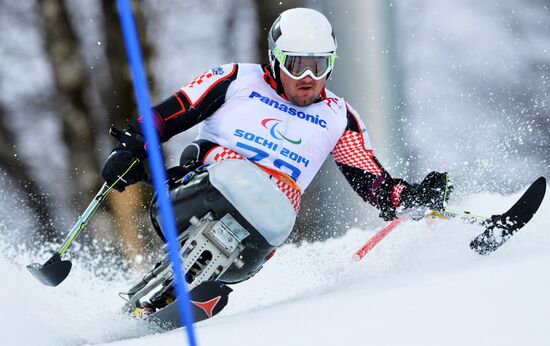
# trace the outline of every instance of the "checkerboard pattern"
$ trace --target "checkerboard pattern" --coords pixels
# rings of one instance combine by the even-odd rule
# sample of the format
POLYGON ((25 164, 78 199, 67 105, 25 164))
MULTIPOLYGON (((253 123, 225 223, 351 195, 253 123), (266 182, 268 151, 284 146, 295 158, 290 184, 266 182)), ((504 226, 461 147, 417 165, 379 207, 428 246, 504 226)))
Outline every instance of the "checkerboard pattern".
POLYGON ((233 159, 244 160, 244 157, 239 154, 236 152, 227 148, 219 146, 220 147, 215 148, 211 154, 214 154, 213 159, 214 162, 218 162, 227 159, 233 159))
POLYGON ((200 75, 184 86, 182 89, 185 88, 192 88, 196 85, 200 85, 204 80, 212 77, 213 75, 212 71, 208 71, 206 72, 205 72, 200 75))
POLYGON ((403 184, 398 184, 394 186, 390 194, 391 201, 392 203, 396 208, 400 206, 400 198, 402 190, 407 186, 403 184))
MULTIPOLYGON (((283 180, 280 180, 273 176, 269 177, 274 181, 276 185, 283 194, 288 198, 297 214, 300 209, 301 196, 301 192, 295 187, 288 183, 283 180)), ((242 160, 246 159, 243 156, 232 150, 221 146, 219 146, 212 149, 206 156, 203 162, 206 164, 210 164, 216 162, 222 161, 228 159, 235 159, 242 160)))
POLYGON ((271 179, 275 180, 277 187, 284 193, 291 203, 295 210, 296 214, 298 214, 300 210, 301 196, 301 195, 300 191, 290 184, 282 180, 279 180, 274 177, 271 179))
POLYGON ((359 168, 376 175, 382 175, 382 170, 377 163, 373 160, 374 155, 372 150, 367 150, 364 145, 362 135, 356 132, 347 130, 344 133, 331 153, 335 161, 346 165, 359 168))

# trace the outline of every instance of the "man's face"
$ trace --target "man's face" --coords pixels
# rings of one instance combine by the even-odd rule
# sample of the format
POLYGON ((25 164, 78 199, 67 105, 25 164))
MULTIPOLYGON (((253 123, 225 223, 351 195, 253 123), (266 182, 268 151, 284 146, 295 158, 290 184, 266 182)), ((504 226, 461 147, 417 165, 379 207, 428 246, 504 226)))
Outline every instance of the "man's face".
POLYGON ((306 76, 299 80, 295 80, 288 76, 284 71, 280 70, 281 83, 285 94, 290 101, 295 104, 302 107, 308 106, 318 99, 323 88, 324 87, 325 79, 319 80, 315 80, 309 76, 306 76))

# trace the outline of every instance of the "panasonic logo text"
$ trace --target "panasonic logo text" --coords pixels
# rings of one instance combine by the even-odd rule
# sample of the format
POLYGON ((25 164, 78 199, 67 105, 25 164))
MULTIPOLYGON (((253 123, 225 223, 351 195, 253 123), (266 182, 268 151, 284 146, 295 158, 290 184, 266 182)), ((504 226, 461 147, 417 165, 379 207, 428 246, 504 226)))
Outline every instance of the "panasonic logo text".
POLYGON ((322 128, 326 128, 327 124, 325 120, 321 119, 316 115, 307 114, 285 104, 269 98, 270 97, 263 96, 257 92, 253 91, 248 97, 252 99, 256 99, 277 110, 305 120, 322 128))

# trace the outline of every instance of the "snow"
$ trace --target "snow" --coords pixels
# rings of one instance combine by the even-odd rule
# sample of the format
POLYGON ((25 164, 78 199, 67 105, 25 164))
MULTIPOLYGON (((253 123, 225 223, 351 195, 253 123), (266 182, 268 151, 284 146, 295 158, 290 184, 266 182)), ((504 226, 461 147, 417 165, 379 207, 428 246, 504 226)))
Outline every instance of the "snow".
MULTIPOLYGON (((410 222, 399 226, 359 263, 352 263, 351 256, 376 230, 351 229, 343 237, 322 242, 283 246, 253 279, 235 286, 225 310, 213 319, 199 323, 196 330, 199 345, 332 345, 336 344, 411 345, 549 345, 550 337, 547 327, 550 320, 550 299, 546 291, 550 281, 550 235, 546 226, 550 219, 550 203, 547 199, 530 223, 492 256, 482 257, 468 249, 468 241, 480 231, 479 227, 452 221, 410 222)), ((43 287, 23 267, 29 263, 46 256, 9 245, 9 241, 0 235, 0 267, 3 277, 0 293, 5 298, 0 324, 3 345, 81 345, 85 344, 134 345, 187 344, 183 329, 163 333, 145 326, 143 322, 130 320, 117 313, 122 304, 116 293, 129 287, 133 279, 123 274, 115 259, 86 257, 87 249, 78 250, 84 254, 74 260, 71 275, 57 288, 43 287)), ((459 203, 455 208, 472 209, 481 214, 502 213, 520 196, 520 192, 505 196, 487 193, 471 195, 459 203)))
POLYGON ((477 1, 403 0, 396 7, 398 65, 402 75, 399 81, 403 88, 405 112, 402 119, 405 136, 418 160, 411 160, 414 172, 422 173, 432 170, 447 170, 461 189, 470 192, 489 187, 510 192, 534 177, 529 174, 534 171, 548 171, 546 149, 539 149, 537 143, 547 143, 548 133, 548 115, 548 59, 547 48, 550 42, 550 22, 548 1, 477 1))
MULTIPOLYGON (((531 223, 493 256, 479 257, 466 247, 479 228, 451 222, 401 224, 360 263, 351 263, 350 255, 374 233, 375 229, 351 229, 341 238, 321 242, 284 246, 255 278, 236 286, 226 309, 218 317, 197 325, 199 345, 327 345, 331 344, 422 345, 550 345, 550 331, 544 330, 550 320, 550 299, 546 293, 549 281, 550 237, 546 223, 550 222, 550 207, 547 201, 531 223)), ((432 169, 449 170, 461 195, 484 188, 506 192, 548 170, 548 99, 549 8, 542 0, 486 3, 474 0, 461 1, 407 0, 395 4, 397 56, 405 111, 399 124, 406 135, 398 139, 411 148, 411 158, 403 154, 404 166, 417 181, 432 169)), ((116 293, 126 289, 139 278, 139 273, 125 273, 125 265, 104 246, 104 257, 89 249, 72 246, 73 269, 68 279, 55 289, 40 285, 24 268, 29 262, 46 260, 45 250, 56 246, 23 246, 35 225, 23 198, 0 171, 0 271, 2 275, 0 293, 5 299, 0 317, 1 345, 52 345, 115 344, 121 345, 186 344, 183 330, 161 333, 117 314, 122 302, 116 293)), ((24 161, 29 164, 46 193, 52 197, 57 223, 74 222, 65 189, 67 148, 62 146, 60 125, 51 102, 52 76, 45 56, 35 3, 3 2, 0 24, 2 30, 0 95, 24 161)), ((151 21, 148 30, 155 52, 152 65, 157 102, 206 69, 229 61, 256 62, 255 41, 266 29, 257 30, 253 0, 226 2, 218 0, 195 4, 151 0, 144 3, 151 21)), ((347 76, 334 90, 347 97, 364 117, 371 117, 370 106, 359 102, 382 87, 380 83, 357 89, 358 82, 350 84, 346 65, 357 75, 370 55, 357 55, 346 47, 346 39, 357 43, 357 27, 348 16, 350 4, 345 5, 342 23, 334 22, 339 39, 341 60, 334 77, 347 76)), ((75 20, 94 84, 102 79, 105 61, 99 6, 74 0, 67 2, 75 20)), ((457 206, 488 214, 505 211, 519 195, 483 194, 470 195, 457 206)), ((349 206, 343 200, 355 198, 345 182, 348 197, 333 193, 320 199, 334 204, 326 203, 322 215, 338 215, 340 220, 325 221, 333 225, 342 224, 349 206), (339 208, 335 213, 327 213, 328 208, 339 208)), ((176 162, 182 145, 194 136, 192 131, 171 142, 168 148, 176 162)), ((358 222, 370 221, 376 212, 371 209, 358 222)), ((391 137, 376 145, 390 147, 391 137)), ((332 193, 338 186, 323 182, 332 193)), ((330 1, 309 1, 327 7, 330 1)))

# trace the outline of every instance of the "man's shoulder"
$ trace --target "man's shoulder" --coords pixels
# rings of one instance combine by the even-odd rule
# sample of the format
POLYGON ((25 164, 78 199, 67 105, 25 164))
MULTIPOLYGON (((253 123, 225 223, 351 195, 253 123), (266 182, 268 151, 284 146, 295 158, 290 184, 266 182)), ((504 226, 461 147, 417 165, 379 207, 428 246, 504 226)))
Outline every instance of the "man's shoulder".
POLYGON ((346 104, 346 103, 343 97, 337 95, 327 88, 325 88, 324 91, 325 95, 324 96, 325 99, 332 100, 335 102, 339 103, 340 105, 345 106, 346 104))
POLYGON ((223 65, 220 65, 207 70, 192 80, 180 89, 185 90, 195 88, 200 89, 200 87, 208 86, 211 84, 216 84, 219 80, 224 80, 233 76, 234 76, 238 68, 238 64, 227 64, 223 65))
POLYGON ((219 65, 209 69, 190 82, 190 84, 199 83, 208 79, 214 80, 223 79, 233 75, 237 76, 256 75, 263 75, 263 70, 261 64, 245 63, 226 63, 228 64, 219 65))
POLYGON ((263 74, 263 70, 261 65, 260 64, 250 63, 235 63, 237 64, 234 64, 238 66, 239 70, 245 71, 253 73, 259 73, 263 74))
POLYGON ((345 113, 346 109, 346 103, 343 97, 341 97, 335 94, 331 91, 325 87, 323 98, 327 105, 333 109, 333 111, 340 113, 345 113))
POLYGON ((337 104, 339 109, 346 115, 348 119, 348 124, 350 121, 353 125, 352 127, 358 131, 364 127, 363 121, 360 116, 358 112, 342 97, 336 95, 328 89, 324 89, 326 94, 325 99, 329 105, 333 104, 337 104))
POLYGON ((327 88, 325 86, 325 93, 327 98, 336 98, 344 100, 343 99, 343 98, 337 95, 327 88))
POLYGON ((335 94, 331 91, 325 87, 326 99, 332 100, 331 99, 336 101, 344 107, 348 114, 351 113, 354 115, 357 115, 357 112, 344 98, 339 96, 335 94))
POLYGON ((223 87, 237 78, 238 64, 225 64, 207 70, 179 89, 188 99, 192 107, 195 107, 208 93, 215 92, 224 92, 228 89, 223 87), (220 85, 222 89, 216 87, 220 85))
POLYGON ((254 80, 263 79, 263 70, 261 65, 259 64, 247 63, 240 63, 236 64, 236 65, 238 69, 238 74, 237 78, 241 81, 248 80, 254 80))

